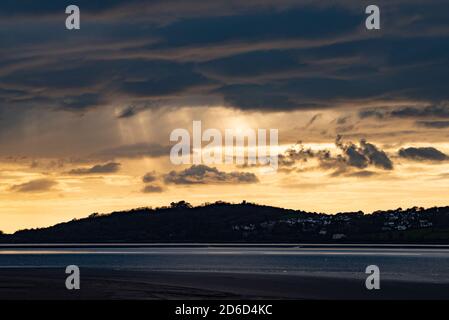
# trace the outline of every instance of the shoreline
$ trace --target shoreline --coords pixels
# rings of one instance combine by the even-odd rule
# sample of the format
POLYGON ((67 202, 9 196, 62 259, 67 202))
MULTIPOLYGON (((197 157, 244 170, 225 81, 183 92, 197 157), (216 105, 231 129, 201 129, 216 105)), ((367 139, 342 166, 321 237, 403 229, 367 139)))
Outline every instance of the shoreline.
POLYGON ((382 248, 430 249, 449 249, 449 244, 421 244, 405 243, 401 244, 391 243, 311 243, 117 243, 112 242, 108 243, 0 243, 0 249, 18 248, 22 249, 31 248, 118 248, 168 248, 172 247, 187 248, 224 248, 228 247, 249 248, 296 248, 300 249, 315 248, 382 248))

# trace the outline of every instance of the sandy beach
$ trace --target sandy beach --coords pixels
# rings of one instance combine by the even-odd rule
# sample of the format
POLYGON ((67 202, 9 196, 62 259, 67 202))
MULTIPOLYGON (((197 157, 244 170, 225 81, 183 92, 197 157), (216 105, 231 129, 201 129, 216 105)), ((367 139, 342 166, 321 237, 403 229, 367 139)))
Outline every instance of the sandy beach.
POLYGON ((89 299, 115 299, 136 300, 147 299, 151 300, 180 299, 449 299, 449 284, 386 280, 382 282, 381 289, 369 291, 365 288, 363 279, 353 279, 324 276, 291 275, 287 274, 256 274, 236 273, 143 271, 91 269, 83 269, 81 275, 81 290, 70 291, 65 288, 65 274, 63 269, 57 268, 41 268, 37 269, 23 268, 2 268, 0 272, 0 299, 11 300, 89 299))

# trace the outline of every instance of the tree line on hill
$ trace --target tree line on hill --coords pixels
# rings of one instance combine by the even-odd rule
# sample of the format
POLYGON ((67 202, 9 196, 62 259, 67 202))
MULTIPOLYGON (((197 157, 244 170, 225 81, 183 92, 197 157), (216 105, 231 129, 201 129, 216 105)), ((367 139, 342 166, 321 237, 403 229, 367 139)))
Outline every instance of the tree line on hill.
POLYGON ((94 213, 85 218, 57 224, 51 227, 21 230, 11 234, 0 233, 0 242, 7 243, 163 243, 313 243, 449 243, 449 207, 435 207, 426 209, 418 207, 381 211, 365 214, 361 211, 337 213, 333 215, 261 205, 245 202, 235 204, 219 201, 194 207, 185 201, 178 201, 169 206, 154 208, 141 208, 107 214, 94 213))

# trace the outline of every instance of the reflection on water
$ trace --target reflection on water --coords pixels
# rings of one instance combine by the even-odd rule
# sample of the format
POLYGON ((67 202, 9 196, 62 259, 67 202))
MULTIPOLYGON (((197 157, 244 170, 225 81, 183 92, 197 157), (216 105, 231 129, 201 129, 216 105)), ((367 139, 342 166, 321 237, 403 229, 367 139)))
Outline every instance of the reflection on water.
POLYGON ((443 247, 427 248, 393 248, 387 247, 371 248, 366 246, 352 247, 343 246, 329 247, 236 246, 238 245, 216 247, 206 246, 153 246, 137 247, 111 246, 94 247, 87 245, 77 247, 60 245, 55 247, 38 247, 0 246, 0 268, 23 267, 31 268, 46 267, 61 267, 73 264, 81 267, 165 271, 194 271, 299 274, 305 274, 325 276, 364 277, 364 271, 367 265, 375 264, 379 266, 383 277, 397 279, 438 282, 449 282, 449 250, 443 247))

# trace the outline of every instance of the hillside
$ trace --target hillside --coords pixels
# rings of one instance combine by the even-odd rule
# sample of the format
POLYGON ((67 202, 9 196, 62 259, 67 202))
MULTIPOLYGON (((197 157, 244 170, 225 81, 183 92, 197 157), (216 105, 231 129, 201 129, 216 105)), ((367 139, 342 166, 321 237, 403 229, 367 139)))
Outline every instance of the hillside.
POLYGON ((58 224, 48 228, 22 230, 10 235, 0 235, 0 242, 5 243, 106 243, 110 242, 121 243, 135 242, 152 243, 160 242, 177 243, 234 242, 257 243, 343 242, 432 243, 449 243, 449 207, 436 207, 428 209, 414 207, 406 210, 399 209, 387 211, 380 211, 365 215, 362 211, 330 215, 285 209, 248 203, 234 204, 220 202, 194 207, 182 201, 160 208, 141 208, 123 212, 116 212, 104 215, 93 214, 86 218, 58 224))

